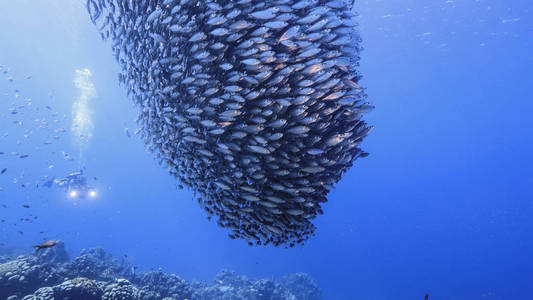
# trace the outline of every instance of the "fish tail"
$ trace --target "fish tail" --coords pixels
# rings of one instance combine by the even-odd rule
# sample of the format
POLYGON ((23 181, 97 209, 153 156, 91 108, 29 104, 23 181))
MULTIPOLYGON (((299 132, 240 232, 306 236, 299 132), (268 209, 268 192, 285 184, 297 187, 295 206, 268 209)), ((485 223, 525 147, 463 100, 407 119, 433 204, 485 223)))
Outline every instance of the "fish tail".
POLYGON ((38 251, 42 249, 42 247, 38 245, 36 246, 31 246, 36 250, 34 251, 38 251))

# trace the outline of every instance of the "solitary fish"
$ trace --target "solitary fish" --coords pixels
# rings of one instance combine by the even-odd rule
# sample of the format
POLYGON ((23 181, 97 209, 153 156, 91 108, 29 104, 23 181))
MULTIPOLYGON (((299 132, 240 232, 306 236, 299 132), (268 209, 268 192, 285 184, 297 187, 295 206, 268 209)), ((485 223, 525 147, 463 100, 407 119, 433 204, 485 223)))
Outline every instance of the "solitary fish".
POLYGON ((56 246, 56 245, 58 241, 54 240, 49 240, 47 241, 46 241, 40 245, 33 246, 33 248, 37 251, 41 250, 42 249, 50 248, 56 246))

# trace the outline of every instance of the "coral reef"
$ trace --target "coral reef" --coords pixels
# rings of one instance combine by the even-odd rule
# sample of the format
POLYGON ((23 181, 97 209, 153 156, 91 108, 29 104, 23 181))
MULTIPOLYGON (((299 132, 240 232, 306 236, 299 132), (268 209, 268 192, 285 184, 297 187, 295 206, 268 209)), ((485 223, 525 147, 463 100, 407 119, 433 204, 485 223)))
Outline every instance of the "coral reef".
POLYGON ((56 247, 16 257, 0 256, 0 299, 19 300, 50 300, 65 299, 88 300, 187 300, 227 299, 268 300, 321 300, 321 291, 309 276, 301 273, 289 275, 278 280, 268 279, 253 280, 229 270, 223 270, 216 277, 214 282, 188 282, 174 274, 167 274, 161 270, 135 274, 132 270, 132 266, 124 262, 120 263, 102 248, 83 250, 79 256, 71 261, 61 241, 56 247))
POLYGON ((108 285, 105 289, 104 294, 101 299, 104 300, 131 300, 138 299, 139 292, 137 288, 132 285, 128 280, 124 279, 117 279, 115 283, 108 285))
POLYGON ((156 272, 148 272, 143 274, 138 281, 139 285, 143 287, 139 293, 139 299, 146 300, 154 300, 169 297, 172 299, 191 299, 193 292, 192 287, 179 277, 173 274, 166 274, 160 270, 156 272))

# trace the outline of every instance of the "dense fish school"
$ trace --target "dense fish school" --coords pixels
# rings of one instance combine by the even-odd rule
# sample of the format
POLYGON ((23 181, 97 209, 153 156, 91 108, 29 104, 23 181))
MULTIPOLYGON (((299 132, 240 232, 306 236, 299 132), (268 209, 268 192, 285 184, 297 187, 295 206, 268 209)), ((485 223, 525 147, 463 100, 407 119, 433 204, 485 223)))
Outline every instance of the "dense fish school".
POLYGON ((89 0, 86 5, 92 20, 98 27, 103 39, 111 39, 115 56, 122 68, 119 78, 139 108, 139 132, 148 148, 178 181, 201 195, 199 202, 209 215, 216 215, 220 226, 231 230, 230 237, 244 239, 251 245, 294 245, 306 241, 316 230, 310 220, 322 213, 321 204, 327 201, 326 194, 352 165, 356 158, 367 156, 358 146, 371 129, 360 117, 373 107, 365 101, 366 95, 358 83, 361 77, 357 69, 361 47, 352 10, 353 1, 337 0, 114 0, 89 0))

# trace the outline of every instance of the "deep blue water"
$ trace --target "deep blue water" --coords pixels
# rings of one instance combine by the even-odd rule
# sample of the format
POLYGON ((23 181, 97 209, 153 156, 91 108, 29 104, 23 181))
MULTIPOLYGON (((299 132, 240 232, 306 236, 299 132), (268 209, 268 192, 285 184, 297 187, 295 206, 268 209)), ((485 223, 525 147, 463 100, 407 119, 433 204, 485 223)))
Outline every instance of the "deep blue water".
POLYGON ((317 233, 306 245, 294 248, 250 247, 244 242, 228 239, 226 231, 208 219, 189 191, 177 190, 175 182, 145 149, 141 139, 127 136, 124 129, 135 130, 136 109, 117 82, 118 68, 108 43, 102 42, 82 3, 68 0, 4 0, 0 2, 0 147, 0 169, 8 168, 0 177, 0 203, 8 207, 0 207, 0 242, 4 248, 29 249, 44 237, 64 240, 69 251, 76 254, 82 249, 101 245, 117 257, 128 255, 141 270, 162 269, 189 279, 211 280, 224 267, 252 277, 275 277, 294 272, 308 272, 323 290, 325 299, 422 299, 427 292, 431 299, 528 299, 533 297, 533 220, 533 91, 533 4, 527 0, 356 1, 364 50, 361 61, 362 84, 377 109, 365 117, 376 128, 362 145, 372 155, 357 162, 330 194, 322 216, 316 218, 317 233), (74 84, 75 70, 89 69, 97 95, 89 100, 94 130, 82 157, 72 138, 73 104, 81 94, 74 84), (93 200, 72 201, 59 189, 34 188, 44 175, 62 177, 83 165, 98 194, 93 200), (63 127, 67 132, 55 134, 53 130, 63 127), (66 161, 63 151, 75 159, 66 161), (19 108, 31 98, 32 105, 19 108), (32 222, 19 220, 38 216, 32 222), (16 106, 17 115, 8 110, 16 106))

